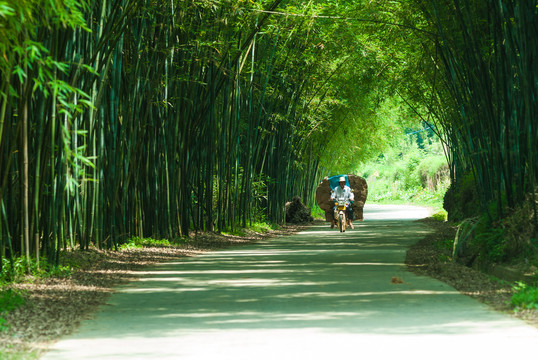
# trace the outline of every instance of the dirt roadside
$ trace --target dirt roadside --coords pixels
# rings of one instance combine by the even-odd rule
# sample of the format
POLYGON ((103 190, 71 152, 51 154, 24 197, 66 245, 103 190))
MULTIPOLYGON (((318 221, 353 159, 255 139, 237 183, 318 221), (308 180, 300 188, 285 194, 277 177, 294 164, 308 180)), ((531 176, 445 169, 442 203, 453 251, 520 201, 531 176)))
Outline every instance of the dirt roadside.
POLYGON ((449 223, 436 221, 428 217, 428 219, 419 220, 432 228, 433 232, 422 239, 409 249, 406 255, 406 264, 409 270, 420 275, 425 275, 445 282, 464 294, 474 298, 490 306, 497 311, 508 313, 515 317, 519 318, 538 328, 538 310, 530 310, 514 311, 510 305, 510 300, 513 293, 513 282, 499 279, 495 277, 451 261, 452 253, 452 241, 455 237, 457 228, 449 223))

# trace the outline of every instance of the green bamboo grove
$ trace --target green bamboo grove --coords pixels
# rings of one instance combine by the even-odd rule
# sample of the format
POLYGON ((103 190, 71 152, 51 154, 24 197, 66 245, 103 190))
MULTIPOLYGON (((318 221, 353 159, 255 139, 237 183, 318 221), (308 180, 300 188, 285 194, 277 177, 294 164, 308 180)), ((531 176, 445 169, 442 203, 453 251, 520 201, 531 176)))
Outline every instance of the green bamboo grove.
POLYGON ((532 0, 469 1, 449 0, 420 1, 348 1, 134 0, 7 0, 0 3, 0 257, 46 257, 55 263, 61 249, 114 248, 130 235, 177 238, 195 231, 227 231, 256 221, 285 222, 285 203, 297 195, 310 204, 318 181, 330 171, 345 172, 368 156, 377 156, 393 134, 421 121, 431 123, 446 142, 454 181, 463 173, 474 172, 484 207, 507 198, 511 206, 523 201, 527 192, 533 192, 538 167, 536 146, 537 44, 535 39, 538 9, 532 0))
MULTIPOLYGON (((444 76, 438 77, 438 102, 433 113, 437 115, 439 125, 444 131, 453 150, 451 155, 455 181, 470 172, 475 179, 482 209, 494 221, 505 216, 507 211, 521 204, 530 196, 535 204, 538 169, 537 165, 538 157, 538 104, 536 100, 538 93, 538 42, 535 36, 538 30, 538 6, 534 0, 506 1, 475 1, 467 2, 455 0, 422 2, 423 10, 438 35, 437 48, 439 55, 436 63, 444 76)), ((534 220, 538 219, 534 205, 534 220)))
POLYGON ((0 248, 3 255, 45 256, 56 262, 60 250, 70 248, 87 249, 92 243, 101 248, 114 248, 129 235, 175 238, 200 229, 224 231, 259 219, 280 223, 285 220, 284 205, 295 193, 310 197, 318 176, 318 161, 303 156, 309 138, 315 138, 305 101, 321 103, 318 85, 310 80, 321 71, 315 55, 321 48, 312 45, 311 22, 303 18, 269 22, 270 14, 282 1, 262 2, 243 10, 241 2, 152 1, 106 0, 89 2, 60 0, 49 4, 31 1, 0 2, 2 20, 2 100, 0 129, 1 207, 0 248))

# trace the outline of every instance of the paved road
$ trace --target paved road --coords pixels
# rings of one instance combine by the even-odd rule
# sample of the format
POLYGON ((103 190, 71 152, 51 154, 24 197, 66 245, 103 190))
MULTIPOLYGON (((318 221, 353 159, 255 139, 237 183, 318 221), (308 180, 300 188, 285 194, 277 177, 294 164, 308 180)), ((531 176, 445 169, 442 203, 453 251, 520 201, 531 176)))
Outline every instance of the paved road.
POLYGON ((141 280, 122 287, 94 319, 83 323, 79 331, 55 345, 44 359, 319 359, 454 359, 493 359, 535 356, 538 343, 538 330, 506 315, 494 312, 471 298, 461 295, 451 287, 434 279, 417 276, 405 271, 404 261, 406 248, 424 235, 428 229, 410 220, 427 216, 426 209, 397 206, 368 206, 365 210, 366 221, 344 235, 325 226, 317 226, 293 236, 268 240, 261 243, 212 253, 156 266, 142 273, 141 280), (393 275, 405 280, 403 284, 391 284, 393 275))

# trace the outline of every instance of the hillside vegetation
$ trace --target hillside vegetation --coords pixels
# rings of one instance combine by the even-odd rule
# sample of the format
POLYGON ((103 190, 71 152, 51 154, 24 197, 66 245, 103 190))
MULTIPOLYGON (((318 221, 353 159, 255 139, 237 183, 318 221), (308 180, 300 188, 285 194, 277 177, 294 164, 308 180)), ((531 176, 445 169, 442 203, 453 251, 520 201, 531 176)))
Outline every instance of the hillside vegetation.
POLYGON ((360 165, 356 172, 366 178, 369 185, 368 201, 377 202, 406 202, 432 206, 438 210, 442 209, 444 195, 450 184, 449 168, 441 143, 437 137, 424 135, 429 130, 421 130, 417 132, 411 132, 403 136, 400 141, 389 148, 375 160, 360 165))

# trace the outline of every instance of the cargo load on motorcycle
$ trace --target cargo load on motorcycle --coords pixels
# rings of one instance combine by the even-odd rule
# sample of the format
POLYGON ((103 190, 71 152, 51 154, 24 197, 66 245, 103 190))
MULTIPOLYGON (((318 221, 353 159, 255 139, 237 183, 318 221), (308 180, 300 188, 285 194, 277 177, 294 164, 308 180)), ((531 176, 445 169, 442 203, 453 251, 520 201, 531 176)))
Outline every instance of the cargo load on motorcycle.
POLYGON ((318 205, 325 213, 325 220, 329 222, 333 219, 333 213, 334 203, 331 199, 331 193, 332 189, 339 185, 339 179, 343 176, 346 180, 346 185, 350 187, 354 195, 353 210, 354 220, 362 221, 364 219, 363 214, 363 209, 367 198, 368 190, 366 181, 363 177, 356 175, 351 174, 347 175, 338 175, 324 178, 318 186, 316 190, 316 200, 318 205))

